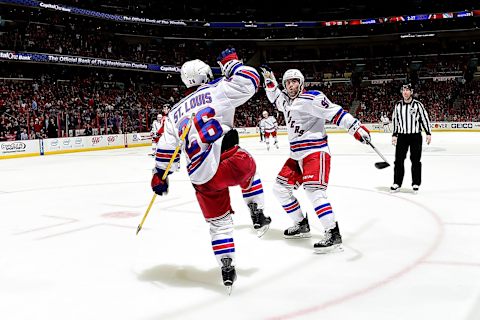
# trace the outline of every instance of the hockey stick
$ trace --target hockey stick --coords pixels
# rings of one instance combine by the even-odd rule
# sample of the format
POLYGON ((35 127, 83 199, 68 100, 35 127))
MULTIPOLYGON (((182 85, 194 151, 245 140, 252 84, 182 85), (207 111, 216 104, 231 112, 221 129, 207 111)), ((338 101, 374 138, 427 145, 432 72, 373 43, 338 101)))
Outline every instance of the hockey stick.
POLYGON ((375 163, 375 167, 378 169, 383 169, 390 166, 390 165, 386 159, 376 148, 370 141, 367 141, 367 144, 371 146, 374 151, 385 161, 383 162, 379 162, 375 163))
MULTIPOLYGON (((192 119, 194 118, 195 114, 193 112, 187 124, 185 129, 180 137, 180 141, 173 154, 168 164, 162 177, 162 180, 165 180, 167 178, 169 170, 173 163, 179 151, 182 146, 185 139, 191 127, 192 123, 192 119)), ((142 227, 151 208, 156 198, 157 194, 155 193, 154 193, 151 200, 149 205, 142 219, 140 224, 138 225, 136 233, 138 236, 138 234, 142 228, 142 227)))

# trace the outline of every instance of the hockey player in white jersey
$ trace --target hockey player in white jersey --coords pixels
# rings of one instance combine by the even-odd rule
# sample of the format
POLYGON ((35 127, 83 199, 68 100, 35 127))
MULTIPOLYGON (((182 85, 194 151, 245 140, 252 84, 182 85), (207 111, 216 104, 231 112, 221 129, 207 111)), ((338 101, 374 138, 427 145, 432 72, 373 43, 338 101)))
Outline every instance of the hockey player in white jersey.
POLYGON ((386 114, 382 114, 380 119, 383 126, 384 131, 385 133, 390 132, 390 121, 387 115, 386 114))
POLYGON ((149 155, 153 157, 155 154, 157 148, 157 144, 159 139, 158 132, 161 128, 163 125, 162 118, 163 118, 162 114, 158 114, 156 118, 153 122, 151 128, 150 134, 152 139, 152 151, 149 155))
POLYGON ((344 128, 358 140, 364 143, 371 140, 369 132, 360 122, 338 105, 331 102, 321 91, 304 91, 304 76, 298 69, 291 69, 286 71, 282 79, 284 90, 280 90, 273 74, 269 68, 262 68, 266 93, 268 98, 285 116, 290 146, 290 156, 279 173, 274 186, 274 193, 286 212, 294 222, 294 226, 284 230, 284 238, 301 238, 310 237, 310 229, 307 215, 303 213, 299 203, 293 194, 293 190, 298 188, 302 184, 311 203, 325 231, 324 238, 313 246, 316 253, 324 253, 341 249, 342 240, 332 207, 327 198, 326 190, 328 185, 330 166, 330 154, 325 126, 325 121, 329 121, 344 128))
POLYGON ((155 154, 157 146, 159 139, 163 133, 164 129, 164 122, 166 118, 166 116, 170 110, 170 104, 167 103, 163 105, 162 110, 162 114, 158 114, 156 120, 153 121, 152 126, 151 132, 150 132, 152 140, 152 152, 149 156, 155 156, 155 154))
POLYGON ((273 138, 274 140, 274 144, 278 150, 279 146, 278 145, 277 135, 277 131, 278 127, 277 121, 273 116, 269 116, 268 112, 265 110, 262 114, 263 117, 260 123, 260 128, 264 135, 267 148, 268 151, 270 147, 269 143, 270 139, 270 134, 273 138))
MULTIPOLYGON (((181 78, 185 85, 193 91, 175 105, 170 112, 165 123, 165 131, 159 142, 156 157, 156 164, 151 184, 153 191, 162 196, 168 189, 168 179, 163 182, 161 178, 185 128, 192 116, 193 122, 182 147, 182 151, 186 156, 188 173, 196 193, 197 199, 205 219, 209 224, 213 251, 222 270, 223 281, 229 290, 236 278, 235 267, 235 246, 233 238, 233 210, 230 203, 229 187, 238 185, 242 188, 243 197, 250 211, 254 228, 260 238, 268 229, 271 219, 263 214, 264 198, 262 183, 256 171, 256 163, 250 154, 239 146, 238 132, 233 127, 235 108, 241 106, 255 94, 260 85, 260 77, 255 69, 244 65, 240 62, 233 48, 223 51, 219 59, 224 77, 214 80, 209 66, 200 60, 187 61, 181 68, 181 78)), ((178 164, 178 157, 169 172, 173 172, 178 164)))

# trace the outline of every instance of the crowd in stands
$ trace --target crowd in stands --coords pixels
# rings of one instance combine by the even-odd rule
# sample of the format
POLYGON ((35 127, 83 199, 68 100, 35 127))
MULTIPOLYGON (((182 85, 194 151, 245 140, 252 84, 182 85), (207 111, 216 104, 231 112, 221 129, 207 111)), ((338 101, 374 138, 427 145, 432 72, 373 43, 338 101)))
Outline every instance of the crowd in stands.
MULTIPOLYGON (((88 57, 144 63, 179 66, 185 61, 201 57, 205 61, 212 64, 216 63, 216 56, 225 48, 225 43, 220 44, 210 43, 203 41, 173 40, 175 39, 166 40, 153 37, 141 37, 129 34, 118 33, 110 25, 100 26, 96 24, 81 24, 77 21, 73 21, 60 25, 51 20, 49 24, 38 22, 19 23, 13 28, 0 33, 0 50, 7 50, 55 54, 88 57), (110 27, 110 31, 105 29, 110 27)), ((244 57, 252 57, 255 51, 253 46, 244 46, 237 51, 244 57)))
MULTIPOLYGON (((425 80, 418 83, 414 90, 414 97, 423 103, 428 110, 431 121, 462 121, 471 122, 480 121, 480 111, 478 107, 478 102, 480 98, 480 81, 475 81, 465 84, 456 80, 440 81, 425 80)), ((400 82, 392 82, 384 84, 376 85, 361 88, 360 106, 357 110, 356 115, 365 122, 378 122, 381 115, 384 114, 391 118, 392 111, 395 103, 401 99, 399 91, 401 84, 400 82)))
POLYGON ((159 86, 145 85, 136 87, 130 86, 123 87, 113 82, 98 82, 93 79, 83 79, 79 81, 57 82, 46 79, 42 81, 0 81, 0 139, 19 139, 53 138, 67 134, 65 130, 69 130, 68 135, 85 134, 85 129, 92 129, 91 133, 116 133, 149 131, 148 127, 165 102, 172 103, 180 97, 177 88, 167 89, 159 86), (21 133, 28 134, 21 137, 21 133))
MULTIPOLYGON (((22 51, 79 56, 178 66, 188 60, 199 58, 215 67, 217 54, 234 42, 239 56, 249 63, 257 66, 266 62, 271 66, 278 78, 289 68, 300 68, 305 75, 307 90, 321 90, 333 101, 365 122, 378 122, 382 114, 391 115, 394 103, 401 98, 399 91, 403 79, 413 75, 417 78, 414 95, 426 106, 432 121, 480 121, 480 81, 432 81, 431 77, 468 76, 468 66, 480 51, 480 38, 477 31, 478 18, 446 19, 373 25, 300 28, 210 28, 203 25, 209 21, 237 21, 239 16, 246 21, 265 21, 263 17, 283 22, 279 15, 285 16, 285 10, 272 11, 272 7, 250 0, 232 10, 233 0, 222 0, 223 6, 190 7, 181 2, 144 1, 140 3, 122 0, 95 1, 65 0, 62 4, 124 15, 191 20, 188 27, 116 22, 53 10, 5 5, 0 7, 0 50, 22 51), (398 35, 453 29, 464 30, 461 37, 444 32, 442 36, 402 38, 398 35), (361 80, 379 80, 377 84, 361 80), (388 83, 382 79, 398 79, 388 83)), ((178 101, 184 93, 178 74, 155 73, 46 64, 25 64, 1 61, 0 66, 0 140, 51 138, 63 136, 147 131, 164 103, 178 101)), ((275 116, 281 126, 285 124, 283 114, 275 110, 261 89, 254 97, 236 110, 235 127, 257 126, 263 110, 275 116)), ((337 11, 336 18, 322 6, 318 12, 309 11, 315 20, 356 18, 348 12, 337 11)), ((461 0, 447 6, 439 1, 426 7, 447 10, 468 9, 461 0)), ((298 8, 287 12, 288 21, 299 16, 305 19, 305 11, 298 8)), ((372 18, 372 8, 364 7, 365 18, 372 18)))
MULTIPOLYGON (((40 79, 31 81, 5 80, 0 83, 0 140, 51 138, 60 136, 73 135, 140 132, 147 130, 165 102, 174 103, 183 96, 183 88, 170 87, 148 84, 143 85, 111 82, 103 82, 93 78, 86 78, 68 81, 55 81, 43 75, 40 79)), ((415 85, 414 94, 426 107, 432 121, 480 121, 480 109, 477 104, 480 99, 480 81, 473 81, 466 84, 456 80, 444 81, 424 80, 415 85)), ((395 101, 402 99, 399 90, 401 82, 393 81, 382 84, 354 87, 349 83, 315 82, 306 84, 306 90, 321 90, 333 101, 351 112, 365 123, 379 122, 381 114, 391 115, 395 101)), ((283 114, 277 111, 267 100, 264 92, 260 90, 254 97, 236 110, 235 127, 257 126, 263 110, 266 110, 277 118, 280 125, 285 125, 283 114)))

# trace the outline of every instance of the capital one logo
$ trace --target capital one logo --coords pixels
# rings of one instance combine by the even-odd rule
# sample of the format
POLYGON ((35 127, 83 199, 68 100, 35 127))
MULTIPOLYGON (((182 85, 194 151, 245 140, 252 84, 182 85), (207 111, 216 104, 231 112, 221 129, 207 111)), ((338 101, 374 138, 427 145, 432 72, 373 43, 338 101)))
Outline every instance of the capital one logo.
POLYGON ((100 143, 100 142, 102 138, 101 136, 95 136, 97 137, 92 137, 92 145, 96 145, 96 144, 100 143))

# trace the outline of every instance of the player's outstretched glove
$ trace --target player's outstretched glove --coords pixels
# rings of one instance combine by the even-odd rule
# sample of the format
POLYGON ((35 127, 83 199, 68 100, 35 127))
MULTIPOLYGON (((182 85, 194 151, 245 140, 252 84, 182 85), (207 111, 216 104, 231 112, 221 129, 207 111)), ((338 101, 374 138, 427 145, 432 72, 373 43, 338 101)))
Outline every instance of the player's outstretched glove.
POLYGON ((162 180, 163 175, 165 171, 160 169, 154 169, 154 171, 156 171, 152 177, 151 184, 152 189, 156 194, 160 196, 167 195, 168 193, 168 177, 164 180, 162 180))
POLYGON ((225 77, 230 77, 232 71, 237 64, 241 63, 234 48, 230 48, 221 52, 219 56, 217 57, 217 61, 220 66, 223 75, 227 76, 225 77))
POLYGON ((263 84, 266 91, 275 91, 278 87, 278 83, 275 77, 273 72, 268 66, 264 65, 260 68, 260 69, 263 79, 263 84))
POLYGON ((358 121, 357 121, 349 128, 349 133, 353 135, 355 139, 359 141, 364 144, 371 141, 371 138, 369 130, 363 125, 358 121))

